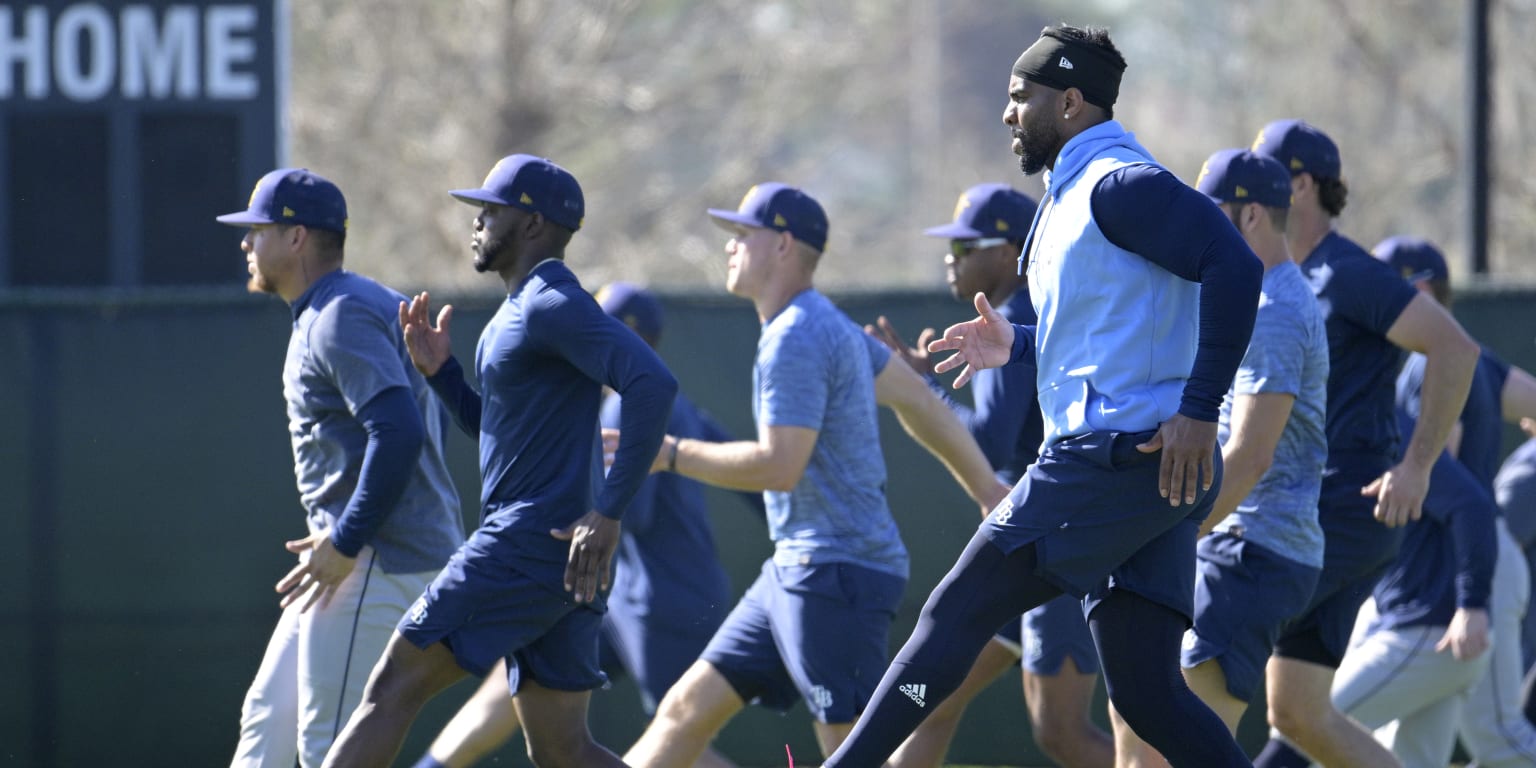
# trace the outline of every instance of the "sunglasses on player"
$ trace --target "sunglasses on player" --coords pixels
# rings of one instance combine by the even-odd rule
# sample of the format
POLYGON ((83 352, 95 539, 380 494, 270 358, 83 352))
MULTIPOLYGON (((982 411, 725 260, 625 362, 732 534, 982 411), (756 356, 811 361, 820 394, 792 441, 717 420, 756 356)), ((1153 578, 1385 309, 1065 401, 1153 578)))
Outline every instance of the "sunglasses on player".
POLYGON ((998 246, 1010 242, 1005 238, 992 237, 990 238, 966 239, 955 239, 950 241, 949 248, 949 254, 957 259, 963 257, 973 251, 998 246))

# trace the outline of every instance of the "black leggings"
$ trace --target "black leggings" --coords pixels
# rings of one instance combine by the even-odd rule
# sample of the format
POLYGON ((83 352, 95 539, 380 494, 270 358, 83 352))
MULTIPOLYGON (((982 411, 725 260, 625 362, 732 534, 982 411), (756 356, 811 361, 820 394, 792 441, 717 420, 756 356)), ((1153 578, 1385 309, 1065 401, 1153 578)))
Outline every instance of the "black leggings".
POLYGON ((1189 766, 1251 766, 1221 719, 1188 688, 1178 664, 1186 620, 1179 612, 1130 592, 1118 589, 1095 609, 1088 622, 1098 649, 1108 694, 1123 719, 1139 737, 1159 751, 1174 768, 1189 766))
MULTIPOLYGON (((959 686, 982 648, 1004 622, 1061 594, 1061 590, 1036 574, 1036 554, 1032 544, 1005 555, 979 532, 928 600, 911 637, 897 655, 848 739, 825 763, 826 768, 878 768, 934 707, 959 686)), ((1117 591, 1096 608, 1090 622, 1112 700, 1133 729, 1177 767, 1217 768, 1250 765, 1221 720, 1186 687, 1176 661, 1186 621, 1176 612, 1128 592, 1117 591)))

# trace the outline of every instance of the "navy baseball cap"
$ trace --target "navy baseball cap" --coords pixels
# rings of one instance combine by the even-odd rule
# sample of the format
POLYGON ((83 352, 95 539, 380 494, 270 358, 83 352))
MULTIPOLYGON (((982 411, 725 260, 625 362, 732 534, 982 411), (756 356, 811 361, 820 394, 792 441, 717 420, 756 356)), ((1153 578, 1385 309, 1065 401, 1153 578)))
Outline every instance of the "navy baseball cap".
POLYGON ((1447 264, 1441 252, 1430 242, 1419 238, 1403 236, 1394 236, 1380 242, 1372 249, 1373 256, 1397 270, 1409 283, 1428 279, 1449 280, 1449 275, 1447 264))
POLYGON ((235 226, 247 226, 263 224, 303 225, 307 227, 345 233, 348 221, 346 205, 343 195, 336 184, 304 168, 284 168, 269 172, 258 181, 251 195, 247 210, 215 217, 218 222, 235 226))
POLYGON ((453 190, 448 193, 460 201, 473 205, 494 204, 539 213, 551 221, 573 231, 579 230, 584 220, 584 197, 578 182, 570 172, 549 160, 526 154, 514 154, 502 158, 487 175, 481 188, 453 190))
POLYGON ((1223 149, 1211 155, 1203 165, 1196 183, 1197 189, 1218 204, 1227 203, 1255 203, 1274 208, 1289 208, 1291 204, 1290 174, 1277 160, 1246 149, 1223 149))
POLYGON ((636 284, 625 282, 614 282, 604 286, 596 293, 596 299, 604 312, 618 319, 641 336, 652 340, 659 339, 663 322, 663 315, 660 303, 651 292, 636 284))
POLYGON ((771 229, 789 233, 796 239, 818 251, 824 250, 829 228, 827 217, 821 205, 813 198, 800 189, 776 182, 767 182, 753 186, 744 197, 737 210, 708 209, 708 214, 721 226, 730 230, 732 225, 771 229))
POLYGON ((1341 162, 1337 145, 1321 130, 1297 118, 1271 122, 1262 129, 1252 145, 1251 150, 1278 160, 1292 175, 1305 172, 1319 178, 1341 178, 1341 162))
POLYGON ((1005 184, 997 183, 985 183, 970 187, 958 198, 951 223, 925 229, 924 235, 954 239, 1002 238, 1012 240, 1022 240, 1027 236, 1038 205, 1033 199, 1005 184))

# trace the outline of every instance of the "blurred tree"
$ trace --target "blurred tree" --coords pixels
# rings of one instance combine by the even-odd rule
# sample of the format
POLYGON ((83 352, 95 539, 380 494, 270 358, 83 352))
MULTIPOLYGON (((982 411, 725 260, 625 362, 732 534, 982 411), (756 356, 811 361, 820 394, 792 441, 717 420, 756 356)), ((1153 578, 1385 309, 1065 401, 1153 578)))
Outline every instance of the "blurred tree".
MULTIPOLYGON (((1414 233, 1434 239, 1459 260, 1465 231, 1460 147, 1465 128, 1463 10, 1436 0, 1315 0, 1306 3, 1169 0, 1022 3, 1015 0, 844 0, 571 0, 567 2, 348 0, 292 4, 291 163, 309 165, 341 182, 353 206, 352 265, 407 290, 424 287, 495 292, 495 285, 469 270, 468 229, 473 211, 447 198, 445 189, 474 185, 499 156, 520 150, 549 156, 574 171, 588 195, 588 219, 572 255, 587 283, 626 278, 676 289, 717 290, 723 275, 723 236, 702 216, 704 207, 731 207, 752 183, 773 178, 803 186, 827 206, 833 229, 819 282, 839 290, 934 286, 941 273, 936 247, 919 229, 945 220, 960 189, 985 179, 1008 181, 1037 196, 1040 182, 1020 177, 1000 120, 1008 66, 1045 23, 1106 24, 1130 63, 1116 113, 1172 171, 1189 180, 1211 150, 1248 143, 1269 119, 1296 116, 1318 124, 1339 142, 1352 195, 1340 228, 1368 247, 1389 234, 1414 233)), ((1495 0, 1493 27, 1496 46, 1493 265, 1500 274, 1536 277, 1536 183, 1521 169, 1534 167, 1523 129, 1536 109, 1536 53, 1523 42, 1536 23, 1536 0, 1495 0)))

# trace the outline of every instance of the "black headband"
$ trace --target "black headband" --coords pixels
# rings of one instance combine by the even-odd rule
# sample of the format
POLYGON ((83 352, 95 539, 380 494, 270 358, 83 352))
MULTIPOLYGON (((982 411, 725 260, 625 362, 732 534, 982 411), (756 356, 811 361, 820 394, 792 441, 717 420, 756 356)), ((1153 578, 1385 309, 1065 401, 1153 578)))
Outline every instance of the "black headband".
POLYGON ((1109 110, 1116 100, 1124 65, 1110 57, 1108 52, 1087 43, 1063 35, 1054 27, 1046 27, 1040 38, 1019 57, 1012 70, 1014 75, 1057 90, 1064 90, 1075 87, 1081 91, 1086 102, 1109 110))

